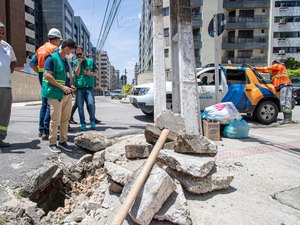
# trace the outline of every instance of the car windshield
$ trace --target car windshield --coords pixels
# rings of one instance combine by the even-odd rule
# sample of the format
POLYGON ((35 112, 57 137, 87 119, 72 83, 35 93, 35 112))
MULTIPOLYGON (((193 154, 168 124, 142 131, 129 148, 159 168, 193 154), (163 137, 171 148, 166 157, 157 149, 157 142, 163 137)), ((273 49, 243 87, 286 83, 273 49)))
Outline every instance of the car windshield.
POLYGON ((121 90, 114 90, 113 93, 119 94, 120 92, 121 94, 121 90))

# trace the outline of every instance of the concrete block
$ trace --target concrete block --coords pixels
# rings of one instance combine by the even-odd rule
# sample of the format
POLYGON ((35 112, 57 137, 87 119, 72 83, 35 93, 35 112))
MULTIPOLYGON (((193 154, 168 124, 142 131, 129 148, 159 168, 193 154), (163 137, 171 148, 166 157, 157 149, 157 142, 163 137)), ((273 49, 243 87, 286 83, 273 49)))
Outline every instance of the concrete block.
MULTIPOLYGON (((134 221, 139 224, 143 224, 148 225, 151 221, 153 217, 159 210, 163 204, 168 198, 172 192, 177 188, 171 177, 162 169, 155 165, 154 166, 151 172, 148 177, 147 181, 146 181, 138 195, 136 200, 130 210, 129 214, 134 221)), ((129 181, 125 186, 122 194, 120 197, 120 201, 123 202, 131 189, 137 177, 141 170, 142 169, 136 170, 131 177, 129 181)))
POLYGON ((165 128, 175 133, 180 134, 184 134, 186 129, 185 127, 185 123, 183 117, 179 114, 174 114, 169 110, 164 110, 166 111, 162 111, 160 115, 156 118, 155 123, 157 127, 161 129, 161 130, 165 128))
POLYGON ((126 145, 125 148, 125 154, 126 158, 130 159, 147 158, 150 154, 151 151, 153 147, 152 145, 145 142, 145 144, 140 144, 126 145))
POLYGON ((183 135, 179 135, 176 141, 175 142, 174 149, 176 152, 183 153, 202 154, 213 156, 217 155, 218 146, 213 142, 203 136, 193 135, 189 135, 185 134, 183 135))
POLYGON ((225 175, 221 173, 215 173, 211 172, 207 177, 201 178, 194 177, 177 171, 170 168, 166 168, 166 172, 172 177, 180 182, 184 189, 185 189, 189 192, 195 194, 202 194, 214 191, 228 188, 233 179, 233 175, 225 175))
POLYGON ((112 142, 106 138, 106 137, 97 132, 90 131, 88 132, 84 132, 78 135, 74 138, 74 143, 79 146, 90 151, 95 152, 102 150, 112 145, 112 142))
POLYGON ((184 225, 192 225, 192 221, 190 215, 190 210, 189 212, 187 201, 184 195, 184 193, 180 183, 177 181, 175 181, 176 186, 176 190, 171 194, 167 200, 163 205, 159 211, 154 217, 156 220, 163 221, 169 221, 173 223, 173 224, 184 225))
POLYGON ((104 165, 105 159, 105 154, 106 150, 104 150, 102 151, 96 152, 93 157, 92 163, 95 169, 99 169, 100 168, 104 165))
POLYGON ((205 177, 213 168, 215 164, 215 159, 212 157, 200 157, 196 155, 189 155, 177 153, 173 151, 167 150, 161 150, 157 158, 158 162, 171 168, 180 172, 191 175, 191 176, 200 177, 205 177))
MULTIPOLYGON (((151 125, 148 124, 145 128, 144 133, 145 137, 147 142, 154 145, 158 139, 162 132, 162 130, 155 126, 151 125)), ((177 139, 177 135, 176 133, 171 131, 169 134, 167 139, 166 142, 175 141, 177 139)))
POLYGON ((121 166, 114 163, 109 162, 105 162, 104 165, 104 167, 107 173, 111 178, 114 181, 124 186, 127 182, 129 178, 132 174, 132 171, 129 170, 121 166))

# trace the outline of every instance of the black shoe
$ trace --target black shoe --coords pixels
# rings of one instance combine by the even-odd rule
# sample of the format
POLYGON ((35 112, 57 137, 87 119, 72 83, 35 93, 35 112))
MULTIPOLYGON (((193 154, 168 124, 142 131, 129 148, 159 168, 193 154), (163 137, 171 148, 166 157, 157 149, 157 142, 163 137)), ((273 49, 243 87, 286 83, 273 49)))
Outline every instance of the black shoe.
POLYGON ((5 148, 6 147, 10 147, 10 144, 1 140, 0 143, 0 147, 5 148))
POLYGON ((43 132, 40 131, 38 134, 38 137, 42 137, 43 133, 43 132))
POLYGON ((43 134, 42 137, 43 142, 44 141, 48 141, 49 139, 49 134, 43 134))
POLYGON ((69 123, 72 124, 79 124, 72 118, 70 118, 69 123))
POLYGON ((52 152, 55 153, 61 153, 61 151, 57 146, 56 144, 51 144, 53 145, 49 145, 48 149, 52 152))
POLYGON ((59 144, 59 148, 60 147, 64 150, 70 152, 72 152, 72 150, 68 144, 66 143, 68 142, 59 142, 58 146, 59 144))
POLYGON ((95 123, 97 124, 99 124, 103 121, 96 119, 98 118, 95 118, 95 123))

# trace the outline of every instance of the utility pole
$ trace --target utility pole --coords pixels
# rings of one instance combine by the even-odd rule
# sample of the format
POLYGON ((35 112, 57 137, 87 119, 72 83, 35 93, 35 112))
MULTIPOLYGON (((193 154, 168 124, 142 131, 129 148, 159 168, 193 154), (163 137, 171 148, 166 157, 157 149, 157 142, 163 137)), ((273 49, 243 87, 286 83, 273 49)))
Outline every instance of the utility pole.
POLYGON ((215 99, 215 104, 218 104, 219 102, 219 67, 218 44, 218 18, 217 14, 215 14, 213 19, 214 25, 214 47, 215 65, 215 99))
POLYGON ((269 30, 268 51, 268 58, 267 65, 271 65, 273 54, 273 35, 274 27, 273 29, 274 23, 273 24, 274 18, 275 4, 275 0, 271 0, 270 2, 270 6, 269 21, 269 30))
POLYGON ((164 43, 163 29, 164 29, 162 9, 163 11, 163 0, 154 0, 153 3, 153 60, 153 68, 154 90, 155 90, 154 95, 154 122, 162 111, 166 110, 166 78, 165 74, 164 43))
POLYGON ((181 107, 181 114, 184 119, 186 131, 187 134, 194 135, 199 135, 199 124, 201 127, 199 120, 199 97, 196 79, 196 67, 194 51, 193 31, 192 30, 191 13, 190 0, 177 0, 178 6, 178 33, 179 63, 180 91, 181 107))

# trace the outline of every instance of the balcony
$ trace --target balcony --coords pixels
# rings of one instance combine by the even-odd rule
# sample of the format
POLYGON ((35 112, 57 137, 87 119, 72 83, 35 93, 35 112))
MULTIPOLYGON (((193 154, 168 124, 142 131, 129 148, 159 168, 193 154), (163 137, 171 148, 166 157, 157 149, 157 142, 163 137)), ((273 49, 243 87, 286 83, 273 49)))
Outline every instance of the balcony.
POLYGON ((234 50, 239 49, 243 50, 260 49, 264 49, 268 48, 268 38, 265 36, 261 36, 263 37, 244 38, 239 37, 233 38, 224 37, 223 40, 222 44, 222 48, 228 50, 234 50))
POLYGON ((226 29, 257 29, 268 28, 269 26, 269 17, 264 15, 257 15, 253 17, 242 17, 238 16, 234 17, 227 17, 226 20, 226 29))
POLYGON ((262 65, 266 65, 267 63, 267 56, 263 57, 248 57, 243 56, 239 57, 232 58, 228 57, 222 57, 222 63, 228 64, 228 59, 230 58, 231 63, 234 64, 241 64, 262 65))
POLYGON ((270 8, 270 0, 234 0, 224 0, 223 4, 223 8, 226 9, 239 9, 248 8, 246 9, 253 8, 270 8))
POLYGON ((202 20, 202 15, 201 14, 199 15, 192 15, 192 27, 201 27, 203 23, 202 20))

